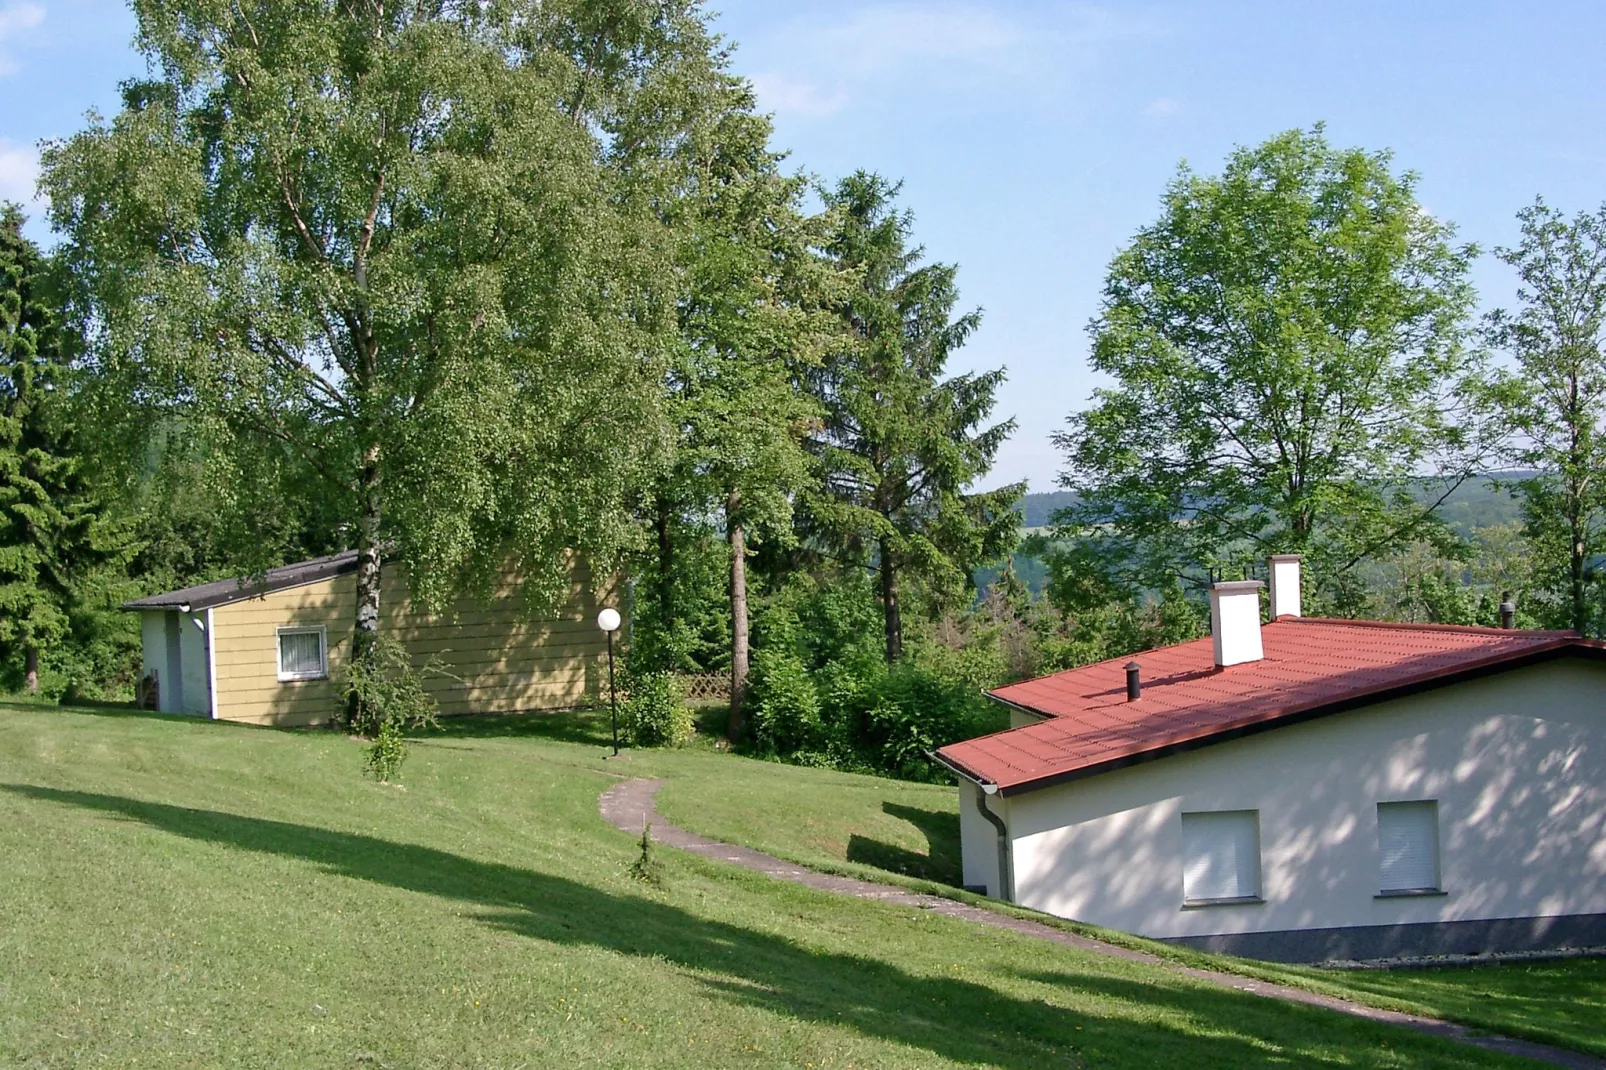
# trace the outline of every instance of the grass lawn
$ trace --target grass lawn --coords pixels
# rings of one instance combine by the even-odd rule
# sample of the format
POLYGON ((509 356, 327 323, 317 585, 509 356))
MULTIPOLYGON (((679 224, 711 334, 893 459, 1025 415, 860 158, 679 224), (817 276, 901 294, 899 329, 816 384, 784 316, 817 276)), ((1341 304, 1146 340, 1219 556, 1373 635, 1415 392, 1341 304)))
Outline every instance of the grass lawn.
MULTIPOLYGON (((953 885, 960 884, 960 850, 956 792, 951 787, 915 784, 755 762, 719 766, 726 790, 711 792, 704 778, 685 776, 670 782, 659 795, 659 809, 668 819, 705 835, 747 845, 805 864, 877 877, 872 867, 953 885)), ((1228 969, 1382 1006, 1450 1019, 1488 1031, 1505 1033, 1606 1056, 1606 959, 1580 959, 1490 966, 1382 971, 1333 971, 1229 959, 1116 936, 1122 942, 1206 967, 1228 969)))
POLYGON ((1286 970, 1282 979, 1294 983, 1315 980, 1310 986, 1381 1005, 1437 1015, 1489 1031, 1527 1038, 1606 1056, 1606 958, 1575 958, 1546 962, 1518 962, 1470 967, 1366 971, 1286 970))
MULTIPOLYGON (((601 821, 595 799, 619 774, 672 777, 679 807, 733 786, 797 776, 785 791, 801 800, 813 775, 823 799, 773 817, 776 828, 817 829, 808 851, 853 841, 840 813, 871 804, 878 781, 791 770, 698 750, 603 762, 601 720, 585 717, 476 721, 417 744, 400 790, 361 780, 358 746, 335 733, 260 730, 184 719, 0 703, 0 1067, 248 1067, 790 1066, 803 1067, 1439 1067, 1527 1065, 1434 1038, 1191 982, 1162 970, 1077 952, 910 909, 831 896, 667 850, 668 885, 656 890, 628 878, 633 842, 601 821)), ((859 836, 919 854, 926 834, 915 820, 871 806, 909 829, 865 825, 859 836)), ((883 801, 925 812, 941 806, 922 788, 891 784, 883 801)))

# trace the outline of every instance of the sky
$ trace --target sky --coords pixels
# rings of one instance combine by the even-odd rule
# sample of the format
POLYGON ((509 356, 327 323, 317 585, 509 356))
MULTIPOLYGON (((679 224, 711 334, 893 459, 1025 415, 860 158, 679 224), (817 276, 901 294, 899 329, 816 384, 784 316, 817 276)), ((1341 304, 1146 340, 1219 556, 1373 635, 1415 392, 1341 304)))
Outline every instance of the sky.
MULTIPOLYGON (((751 80, 792 166, 828 182, 862 167, 903 181, 903 202, 916 213, 915 236, 933 260, 958 264, 963 306, 984 309, 982 329, 954 359, 953 371, 1007 367, 996 415, 1019 422, 985 485, 1026 480, 1034 491, 1052 490, 1061 464, 1049 436, 1102 385, 1087 366, 1088 329, 1110 259, 1159 212, 1161 194, 1183 160, 1200 173, 1214 173, 1232 149, 1322 121, 1333 144, 1394 152, 1397 169, 1417 172, 1423 206, 1485 250, 1516 241, 1515 212, 1538 196, 1570 213, 1606 204, 1606 4, 1595 2, 1211 2, 840 2, 716 0, 713 25, 734 45, 733 68, 751 80)), ((88 110, 116 111, 118 81, 144 72, 126 5, 98 0, 0 0, 0 197, 32 202, 38 141, 74 132, 88 110)), ((1485 308, 1511 304, 1516 286, 1508 271, 1486 252, 1473 274, 1485 308)))

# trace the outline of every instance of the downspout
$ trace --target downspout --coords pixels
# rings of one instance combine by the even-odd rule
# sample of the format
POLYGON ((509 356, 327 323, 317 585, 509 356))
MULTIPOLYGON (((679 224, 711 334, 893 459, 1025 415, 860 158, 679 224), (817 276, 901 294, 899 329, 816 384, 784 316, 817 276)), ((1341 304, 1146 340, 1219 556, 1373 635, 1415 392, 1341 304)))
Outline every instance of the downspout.
POLYGON ((997 784, 977 782, 980 790, 975 797, 977 812, 993 826, 997 835, 999 890, 998 898, 1006 902, 1012 902, 1012 876, 1010 872, 1010 852, 1007 826, 1003 818, 989 809, 985 800, 987 796, 996 794, 998 790, 997 784))
POLYGON ((998 855, 999 899, 1006 902, 1013 902, 1012 888, 1013 884, 1010 863, 1011 854, 1007 827, 1003 818, 989 809, 985 802, 985 796, 994 795, 999 791, 997 784, 984 781, 932 751, 925 754, 932 762, 943 767, 964 781, 968 781, 979 789, 976 798, 976 810, 995 829, 998 855))

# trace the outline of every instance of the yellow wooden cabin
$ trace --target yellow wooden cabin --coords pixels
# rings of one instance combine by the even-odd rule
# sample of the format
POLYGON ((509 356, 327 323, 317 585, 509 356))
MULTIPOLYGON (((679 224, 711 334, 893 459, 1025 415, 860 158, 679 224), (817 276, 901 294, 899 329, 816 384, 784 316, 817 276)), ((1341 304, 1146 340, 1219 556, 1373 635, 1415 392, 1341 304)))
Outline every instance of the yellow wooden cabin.
MULTIPOLYGON (((330 721, 338 707, 333 678, 350 648, 356 596, 354 551, 276 568, 257 578, 224 580, 135 600, 123 608, 141 613, 143 657, 141 703, 163 711, 257 724, 308 725, 330 721)), ((560 709, 579 705, 596 692, 599 665, 606 665, 606 637, 594 623, 600 602, 587 568, 575 568, 569 594, 556 613, 531 614, 512 575, 488 602, 463 599, 443 614, 427 614, 410 603, 404 578, 396 568, 385 569, 381 600, 382 630, 400 640, 418 664, 435 657, 445 671, 424 681, 445 715, 560 709)))

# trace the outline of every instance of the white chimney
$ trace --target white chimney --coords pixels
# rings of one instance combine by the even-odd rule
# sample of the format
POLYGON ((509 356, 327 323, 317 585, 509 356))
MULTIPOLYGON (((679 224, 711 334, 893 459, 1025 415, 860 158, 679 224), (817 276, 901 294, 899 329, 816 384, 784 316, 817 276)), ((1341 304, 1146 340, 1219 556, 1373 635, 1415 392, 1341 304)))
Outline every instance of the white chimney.
POLYGON ((1285 615, 1298 617, 1302 615, 1301 604, 1301 556, 1296 554, 1272 555, 1268 560, 1270 613, 1273 620, 1285 615))
POLYGON ((1254 580, 1215 583, 1210 589, 1211 619, 1215 664, 1219 668, 1262 659, 1264 655, 1261 636, 1260 593, 1264 583, 1254 580))

